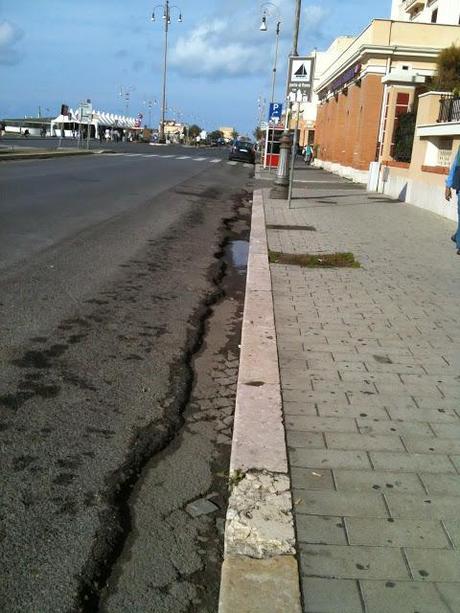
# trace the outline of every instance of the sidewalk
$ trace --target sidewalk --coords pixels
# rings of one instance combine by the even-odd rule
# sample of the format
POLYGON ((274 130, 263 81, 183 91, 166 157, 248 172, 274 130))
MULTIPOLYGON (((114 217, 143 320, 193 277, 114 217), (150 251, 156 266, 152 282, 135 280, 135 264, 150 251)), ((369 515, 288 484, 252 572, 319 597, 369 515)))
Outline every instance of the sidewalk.
POLYGON ((263 190, 269 250, 287 253, 353 252, 362 268, 322 269, 270 264, 283 403, 304 613, 437 613, 460 612, 460 261, 450 240, 454 223, 407 204, 395 202, 321 170, 309 168, 296 173, 304 183, 296 183, 291 211, 285 201, 271 201, 268 188, 263 190), (293 229, 269 229, 275 225, 293 229))

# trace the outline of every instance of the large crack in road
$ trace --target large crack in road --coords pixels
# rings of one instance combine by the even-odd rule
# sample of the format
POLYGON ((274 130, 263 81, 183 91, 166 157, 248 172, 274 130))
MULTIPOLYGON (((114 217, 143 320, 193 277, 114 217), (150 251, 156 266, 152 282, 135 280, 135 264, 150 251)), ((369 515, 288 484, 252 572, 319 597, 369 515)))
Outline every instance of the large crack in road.
MULTIPOLYGON (((218 518, 223 519, 225 480, 208 467, 220 459, 216 450, 228 449, 229 422, 210 447, 203 433, 193 431, 204 426, 186 425, 174 439, 183 423, 182 413, 193 390, 192 357, 201 344, 211 304, 221 295, 224 267, 221 250, 227 229, 222 228, 222 219, 234 216, 232 195, 245 193, 235 187, 247 173, 241 171, 229 181, 221 180, 218 188, 194 179, 183 184, 190 204, 167 234, 145 246, 99 294, 77 305, 72 314, 59 322, 54 330, 30 338, 27 343, 1 347, 1 431, 6 470, 2 476, 2 566, 6 571, 0 607, 11 612, 97 611, 100 607, 109 610, 192 610, 198 601, 208 603, 212 612, 217 588, 215 559, 220 548, 198 547, 201 538, 210 540, 209 530, 184 519, 184 504, 194 497, 217 491, 218 518), (147 463, 171 442, 186 450, 185 435, 189 428, 198 447, 184 464, 188 471, 186 481, 194 486, 182 500, 187 491, 175 470, 179 463, 165 464, 170 498, 174 490, 178 498, 168 514, 159 510, 167 497, 155 472, 147 463), (142 506, 146 517, 157 518, 157 527, 175 538, 177 553, 151 528, 142 526, 142 506), (201 562, 182 566, 187 543, 201 562), (132 573, 128 566, 138 548, 139 562, 132 573), (165 577, 167 553, 173 574, 165 577), (171 527, 171 521, 186 528, 181 534, 171 527), (199 576, 215 579, 210 589, 199 576), (193 458, 201 468, 193 471, 193 458), (163 603, 152 606, 156 597, 163 603)), ((232 352, 227 369, 234 369, 237 354, 232 352)), ((230 404, 220 407, 229 419, 230 404)), ((196 522, 210 524, 206 515, 196 522)))

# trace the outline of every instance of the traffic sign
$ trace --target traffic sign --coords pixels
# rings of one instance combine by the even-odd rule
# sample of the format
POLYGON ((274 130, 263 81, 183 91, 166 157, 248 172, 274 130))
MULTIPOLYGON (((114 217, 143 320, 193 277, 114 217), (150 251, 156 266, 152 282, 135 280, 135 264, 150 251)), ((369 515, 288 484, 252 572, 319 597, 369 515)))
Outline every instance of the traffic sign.
POLYGON ((289 59, 289 78, 287 88, 287 98, 292 100, 292 92, 296 97, 299 90, 302 92, 303 101, 309 101, 311 97, 313 83, 314 61, 314 57, 303 57, 291 56, 289 59))
POLYGON ((270 103, 269 110, 268 121, 271 122, 277 119, 279 120, 281 118, 283 105, 280 103, 272 102, 274 103, 270 103))
POLYGON ((80 105, 80 121, 83 122, 91 122, 92 118, 92 106, 91 102, 81 102, 80 105))

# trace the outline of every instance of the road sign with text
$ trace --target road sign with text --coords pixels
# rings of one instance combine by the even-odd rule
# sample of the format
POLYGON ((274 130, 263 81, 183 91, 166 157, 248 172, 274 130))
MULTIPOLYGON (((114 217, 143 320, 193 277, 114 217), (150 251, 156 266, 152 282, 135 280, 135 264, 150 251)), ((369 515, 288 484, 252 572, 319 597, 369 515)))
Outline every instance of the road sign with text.
POLYGON ((283 105, 280 103, 272 102, 274 103, 270 103, 268 121, 271 122, 278 120, 279 121, 281 117, 283 105))

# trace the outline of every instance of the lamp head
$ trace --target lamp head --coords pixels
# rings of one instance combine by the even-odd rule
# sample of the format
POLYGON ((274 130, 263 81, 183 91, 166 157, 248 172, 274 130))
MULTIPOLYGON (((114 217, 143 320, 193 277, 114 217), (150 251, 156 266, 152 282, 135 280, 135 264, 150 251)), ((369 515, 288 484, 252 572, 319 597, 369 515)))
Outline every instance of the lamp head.
POLYGON ((260 31, 266 32, 267 30, 267 21, 265 13, 262 18, 261 26, 260 27, 260 31))
POLYGON ((182 13, 180 13, 178 19, 178 23, 182 23, 183 19, 182 17, 182 13))
POLYGON ((152 11, 151 20, 152 21, 154 22, 155 20, 155 13, 153 12, 152 11))

